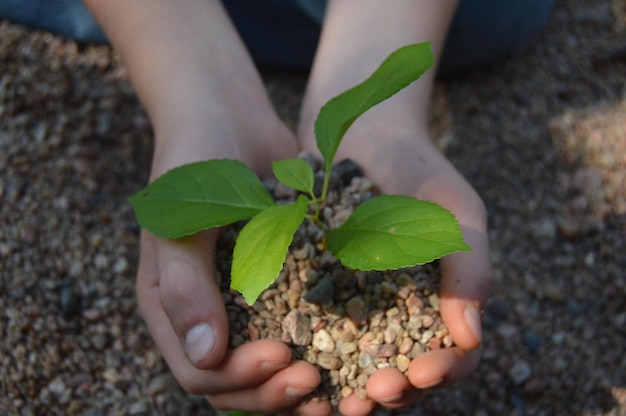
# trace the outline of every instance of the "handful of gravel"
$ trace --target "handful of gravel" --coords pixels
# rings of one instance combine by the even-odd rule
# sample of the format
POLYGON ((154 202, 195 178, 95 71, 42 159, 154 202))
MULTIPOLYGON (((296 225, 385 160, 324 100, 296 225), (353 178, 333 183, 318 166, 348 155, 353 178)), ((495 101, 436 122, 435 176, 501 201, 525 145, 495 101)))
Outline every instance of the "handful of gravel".
MULTIPOLYGON (((252 307, 248 306, 240 294, 229 289, 229 278, 232 248, 241 225, 229 227, 222 236, 217 252, 217 269, 229 318, 231 348, 257 339, 272 339, 281 340, 291 347, 295 359, 306 360, 321 369, 322 383, 313 397, 330 399, 335 406, 341 398, 354 393, 365 399, 365 386, 370 375, 379 368, 395 367, 406 374, 412 359, 425 351, 452 346, 452 340, 439 315, 438 270, 435 264, 392 271, 356 271, 345 268, 326 250, 323 231, 315 224, 306 220, 296 233, 282 271, 274 284, 264 291, 252 307)), ((334 185, 328 196, 322 218, 332 228, 339 226, 348 218, 356 206, 374 196, 376 192, 371 182, 359 176, 358 168, 352 162, 344 161, 334 167, 331 181, 334 185)), ((279 203, 295 201, 296 193, 274 181, 268 181, 267 186, 279 203)), ((301 155, 317 170, 316 178, 321 178, 320 163, 307 155, 301 155)))

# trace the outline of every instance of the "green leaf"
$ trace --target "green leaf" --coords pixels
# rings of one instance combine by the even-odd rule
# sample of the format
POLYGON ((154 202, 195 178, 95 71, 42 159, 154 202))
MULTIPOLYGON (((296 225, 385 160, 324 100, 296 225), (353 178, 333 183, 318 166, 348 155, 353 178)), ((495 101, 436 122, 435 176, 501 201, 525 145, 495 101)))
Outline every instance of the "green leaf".
POLYGON ((273 172, 277 179, 283 184, 296 190, 304 192, 313 195, 314 173, 310 165, 303 160, 294 158, 273 162, 273 172))
POLYGON ((128 199, 135 209, 137 219, 141 227, 162 238, 179 238, 205 229, 227 225, 240 220, 247 219, 266 209, 275 205, 274 200, 254 172, 241 162, 233 160, 224 159, 192 163, 175 168, 162 175, 141 191, 128 199))
POLYGON ((279 275, 294 234, 303 220, 307 211, 308 205, 306 197, 300 195, 295 204, 275 206, 264 211, 255 216, 244 227, 237 238, 234 249, 231 276, 231 288, 239 291, 250 305, 254 303, 262 291, 268 287, 279 275))
POLYGON ((351 217, 341 226, 329 232, 327 236, 327 243, 330 250, 346 267, 363 270, 382 270, 409 267, 430 262, 452 252, 472 250, 463 240, 461 231, 454 216, 444 208, 434 203, 400 195, 384 195, 372 199, 357 207, 351 217))
POLYGON ((430 48, 430 41, 403 47, 392 53, 370 77, 362 83, 332 99, 321 109, 314 127, 317 145, 327 166, 331 165, 344 134, 356 119, 367 110, 395 94, 416 80, 428 70, 433 64, 433 58, 430 48))

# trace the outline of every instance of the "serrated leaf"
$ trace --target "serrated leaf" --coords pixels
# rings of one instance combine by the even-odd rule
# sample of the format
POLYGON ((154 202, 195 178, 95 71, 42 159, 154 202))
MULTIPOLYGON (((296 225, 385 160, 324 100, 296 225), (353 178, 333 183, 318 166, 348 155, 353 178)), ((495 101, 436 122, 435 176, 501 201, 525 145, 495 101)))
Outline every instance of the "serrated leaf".
POLYGON ((452 252, 472 250, 463 240, 461 231, 453 214, 437 204, 401 195, 384 195, 372 199, 357 207, 351 217, 341 226, 329 232, 327 236, 327 244, 332 254, 348 267, 363 270, 382 270, 409 267, 430 262, 452 252))
POLYGON ((430 50, 430 42, 404 46, 391 54, 369 78, 360 84, 332 99, 320 110, 314 127, 317 145, 327 166, 331 165, 344 134, 356 119, 367 110, 395 94, 416 80, 428 70, 434 63, 432 54, 430 50))
POLYGON ((277 179, 283 184, 296 190, 304 192, 313 195, 314 173, 310 165, 303 160, 295 158, 289 159, 273 162, 273 172, 277 179))
POLYGON ((263 290, 267 288, 277 277, 281 270, 294 234, 303 220, 307 211, 308 205, 307 198, 301 195, 294 204, 275 206, 260 213, 251 219, 244 227, 237 238, 234 249, 231 276, 231 288, 241 292, 248 304, 252 305, 263 290))
POLYGON ((160 238, 179 238, 205 229, 227 225, 243 219, 247 219, 266 209, 275 205, 274 200, 254 172, 241 162, 233 160, 224 159, 192 163, 174 168, 158 178, 141 191, 129 198, 129 202, 133 205, 139 225, 160 238))

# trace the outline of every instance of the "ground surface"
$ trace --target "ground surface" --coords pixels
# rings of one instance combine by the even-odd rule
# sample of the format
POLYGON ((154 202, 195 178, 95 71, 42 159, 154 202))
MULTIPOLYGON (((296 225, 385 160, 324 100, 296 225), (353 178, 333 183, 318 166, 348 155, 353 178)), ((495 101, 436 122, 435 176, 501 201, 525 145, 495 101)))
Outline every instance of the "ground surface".
MULTIPOLYGON (((452 389, 432 394, 407 414, 490 415, 626 415, 626 31, 626 16, 622 0, 563 0, 558 2, 548 29, 520 55, 496 67, 486 68, 441 83, 438 95, 438 134, 447 154, 483 196, 490 214, 495 286, 485 317, 484 360, 474 376, 452 389)), ((125 198, 145 184, 151 149, 151 130, 115 55, 106 47, 79 47, 64 39, 4 23, 0 25, 0 414, 162 415, 205 415, 208 405, 178 389, 137 315, 133 284, 137 255, 137 227, 125 198)), ((268 87, 284 118, 294 122, 305 78, 303 74, 268 73, 268 87)))

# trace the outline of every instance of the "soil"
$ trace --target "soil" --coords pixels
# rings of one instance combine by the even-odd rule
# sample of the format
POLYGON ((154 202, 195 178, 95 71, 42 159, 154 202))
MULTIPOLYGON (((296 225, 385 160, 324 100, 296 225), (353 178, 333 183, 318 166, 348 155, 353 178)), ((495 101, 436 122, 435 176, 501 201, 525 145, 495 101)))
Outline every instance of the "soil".
MULTIPOLYGON (((623 0, 558 0, 547 28, 530 44, 506 61, 439 81, 435 99, 433 133, 441 149, 479 192, 488 207, 495 285, 484 315, 483 360, 475 374, 452 388, 433 392, 413 408, 397 411, 377 410, 378 414, 515 415, 626 415, 626 139, 626 18, 623 0)), ((152 148, 152 130, 116 55, 108 46, 78 45, 63 38, 2 22, 0 26, 0 343, 0 414, 35 415, 194 415, 214 413, 203 399, 183 392, 168 371, 137 312, 133 283, 138 250, 138 230, 126 198, 146 184, 152 148)), ((265 71, 266 86, 284 119, 294 126, 307 74, 265 71)))

